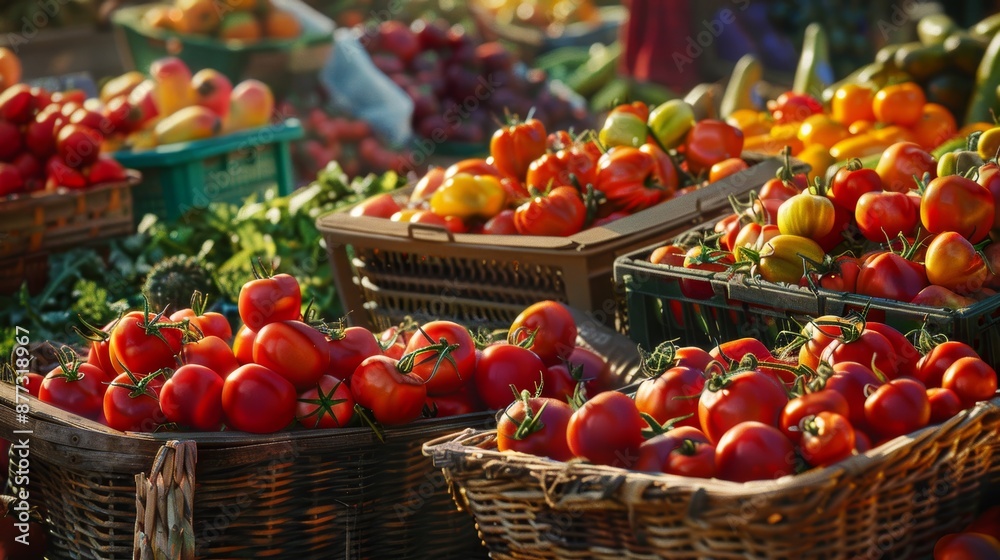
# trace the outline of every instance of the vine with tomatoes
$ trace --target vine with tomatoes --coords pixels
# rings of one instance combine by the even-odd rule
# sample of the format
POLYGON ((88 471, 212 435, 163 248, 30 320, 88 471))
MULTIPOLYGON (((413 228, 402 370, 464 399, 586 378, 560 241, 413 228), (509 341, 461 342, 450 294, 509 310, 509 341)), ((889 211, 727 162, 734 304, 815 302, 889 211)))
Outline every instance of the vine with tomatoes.
MULTIPOLYGON (((996 210, 1000 196, 1000 169, 996 159, 958 169, 953 158, 939 161, 914 143, 904 142, 891 145, 882 155, 875 169, 862 168, 857 161, 839 170, 828 185, 819 178, 809 185, 804 174, 793 174, 789 163, 746 201, 733 200, 734 212, 715 223, 713 230, 702 236, 679 238, 653 250, 650 262, 726 275, 741 274, 767 281, 857 294, 927 306, 960 309, 995 295, 1000 287, 1000 244, 992 242, 1000 232, 1000 214, 996 210)), ((715 295, 707 281, 683 278, 679 288, 688 298, 707 299, 715 295)))
POLYGON ((529 116, 523 121, 514 117, 495 131, 490 142, 490 157, 464 159, 445 169, 432 167, 416 184, 406 199, 389 194, 374 197, 352 208, 352 215, 384 218, 400 222, 434 224, 455 233, 558 236, 569 236, 587 228, 600 226, 670 200, 749 167, 740 157, 743 147, 743 136, 739 129, 717 120, 695 121, 693 108, 682 100, 673 100, 652 109, 640 102, 619 105, 610 112, 600 132, 588 131, 577 134, 564 130, 549 133, 542 122, 529 116), (726 173, 710 173, 712 166, 721 164, 726 173))

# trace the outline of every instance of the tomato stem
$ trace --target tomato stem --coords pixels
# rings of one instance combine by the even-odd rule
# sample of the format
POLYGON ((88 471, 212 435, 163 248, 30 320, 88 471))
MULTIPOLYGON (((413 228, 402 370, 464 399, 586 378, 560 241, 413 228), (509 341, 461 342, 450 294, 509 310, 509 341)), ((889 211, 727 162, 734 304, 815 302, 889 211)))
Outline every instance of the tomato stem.
POLYGON ((357 416, 361 418, 366 425, 371 428, 381 443, 385 443, 385 437, 384 428, 375 421, 369 414, 367 410, 361 405, 356 403, 354 409, 357 416))
POLYGON ((640 356, 640 370, 647 378, 655 378, 660 376, 672 367, 676 361, 676 354, 677 348, 676 343, 678 339, 674 339, 660 343, 653 351, 647 351, 640 346, 637 348, 640 356))

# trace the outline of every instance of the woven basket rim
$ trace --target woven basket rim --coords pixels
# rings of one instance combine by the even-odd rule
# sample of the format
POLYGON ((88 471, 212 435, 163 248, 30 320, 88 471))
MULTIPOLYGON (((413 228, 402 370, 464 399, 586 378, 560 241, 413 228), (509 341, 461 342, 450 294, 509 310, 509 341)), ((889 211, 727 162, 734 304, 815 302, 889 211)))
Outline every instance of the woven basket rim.
POLYGON ((499 461, 513 467, 532 468, 560 473, 560 478, 567 480, 585 478, 609 482, 622 480, 684 491, 695 491, 726 498, 738 498, 762 494, 783 493, 810 489, 829 481, 863 473, 895 454, 904 453, 922 441, 935 437, 938 433, 948 431, 991 413, 1000 413, 1000 395, 991 400, 978 403, 974 407, 964 410, 943 423, 925 427, 913 433, 898 437, 868 451, 827 467, 815 468, 800 474, 785 476, 776 480, 749 481, 745 483, 636 471, 618 467, 591 464, 581 460, 562 462, 520 452, 501 452, 492 447, 481 446, 495 442, 496 430, 480 430, 470 429, 424 443, 422 448, 424 455, 431 457, 436 466, 447 468, 448 464, 467 461, 474 454, 480 461, 499 461))

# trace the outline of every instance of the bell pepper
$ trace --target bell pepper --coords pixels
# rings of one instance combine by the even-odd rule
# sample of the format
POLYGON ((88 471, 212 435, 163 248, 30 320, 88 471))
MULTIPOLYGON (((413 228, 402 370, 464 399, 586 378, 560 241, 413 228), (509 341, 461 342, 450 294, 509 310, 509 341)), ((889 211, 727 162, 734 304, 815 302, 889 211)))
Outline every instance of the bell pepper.
POLYGON ((441 187, 431 196, 430 208, 433 213, 440 216, 453 216, 463 219, 475 218, 490 219, 504 209, 506 199, 505 192, 497 177, 465 174, 458 174, 445 180, 441 187))
POLYGON ((684 144, 684 153, 689 169, 696 174, 709 171, 712 165, 729 158, 739 156, 743 150, 744 140, 743 132, 721 120, 707 119, 698 122, 688 131, 684 144))
POLYGON ((645 142, 647 135, 646 121, 635 114, 630 112, 610 113, 605 121, 603 126, 599 133, 599 141, 607 147, 625 146, 638 147, 645 142))
POLYGON ((693 108, 683 100, 675 99, 664 103, 658 106, 649 114, 648 123, 649 131, 663 149, 673 149, 682 143, 687 133, 695 125, 695 118, 693 108))
POLYGON ((501 172, 520 181, 524 180, 530 163, 546 152, 547 142, 547 133, 542 123, 536 119, 529 119, 523 122, 514 122, 497 130, 491 138, 490 151, 493 165, 501 172))

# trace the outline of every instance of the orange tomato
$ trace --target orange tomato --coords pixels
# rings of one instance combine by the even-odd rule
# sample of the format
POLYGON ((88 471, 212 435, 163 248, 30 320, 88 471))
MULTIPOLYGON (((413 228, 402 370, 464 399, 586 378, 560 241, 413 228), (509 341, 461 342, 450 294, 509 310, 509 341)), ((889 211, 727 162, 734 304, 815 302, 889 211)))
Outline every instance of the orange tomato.
POLYGON ((966 137, 975 132, 984 132, 996 127, 996 125, 992 123, 982 122, 975 122, 971 123, 968 123, 958 130, 957 135, 960 136, 966 137))
POLYGON ((748 164, 741 158, 735 157, 721 161, 711 166, 709 173, 709 182, 713 183, 725 177, 732 175, 748 168, 748 164))
POLYGON ((745 137, 766 134, 770 131, 773 123, 769 113, 747 109, 740 109, 735 111, 726 118, 727 123, 738 128, 743 132, 745 137))
POLYGON ((877 120, 881 122, 903 126, 911 126, 915 124, 921 119, 923 106, 926 102, 926 97, 920 86, 912 81, 885 86, 876 93, 872 106, 873 112, 877 120))
POLYGON ((865 120, 863 119, 854 121, 849 125, 848 129, 851 135, 859 135, 867 133, 874 130, 874 122, 871 120, 865 120))
POLYGON ((859 158, 880 153, 884 151, 893 142, 880 139, 873 133, 869 133, 844 139, 830 148, 830 155, 837 161, 843 161, 855 158, 859 158))
POLYGON ((859 120, 874 121, 873 104, 874 91, 869 87, 858 84, 847 84, 837 89, 831 102, 832 110, 832 119, 846 126, 859 120))
POLYGON ((850 135, 848 129, 841 123, 824 114, 817 114, 810 116, 803 121, 800 126, 797 133, 797 138, 802 141, 805 146, 818 145, 829 148, 850 135))
POLYGON ((7 48, 0 48, 0 91, 1 91, 20 82, 21 78, 22 70, 20 59, 14 52, 7 48))
POLYGON ((916 142, 926 150, 931 150, 955 136, 957 132, 957 124, 955 119, 948 109, 941 105, 933 103, 929 103, 924 106, 921 119, 911 128, 916 142))

